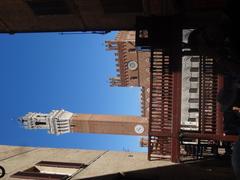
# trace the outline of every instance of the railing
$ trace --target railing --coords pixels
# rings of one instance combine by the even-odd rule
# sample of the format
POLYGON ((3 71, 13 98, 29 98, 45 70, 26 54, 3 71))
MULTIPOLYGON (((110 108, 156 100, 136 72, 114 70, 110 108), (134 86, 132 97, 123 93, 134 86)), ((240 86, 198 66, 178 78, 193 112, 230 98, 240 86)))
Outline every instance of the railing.
POLYGON ((216 132, 217 103, 216 99, 218 90, 218 76, 215 69, 215 61, 213 58, 201 57, 200 60, 200 127, 199 129, 201 133, 208 134, 215 134, 216 132))
POLYGON ((168 56, 164 55, 162 51, 159 49, 151 52, 151 60, 150 95, 150 105, 149 110, 150 108, 149 133, 149 146, 148 156, 149 160, 156 160, 164 158, 169 158, 171 155, 171 138, 172 120, 172 116, 173 108, 172 110, 173 98, 173 76, 170 70, 170 61, 168 56))
POLYGON ((200 57, 200 72, 199 79, 200 77, 199 90, 200 88, 199 97, 199 124, 198 131, 187 131, 182 129, 180 132, 180 123, 181 119, 178 115, 181 108, 178 101, 181 101, 181 77, 181 72, 177 72, 172 71, 172 63, 169 57, 164 54, 161 49, 154 49, 151 53, 151 69, 150 82, 149 129, 148 156, 148 160, 158 160, 167 158, 174 162, 179 162, 186 154, 182 153, 183 149, 186 153, 188 146, 196 150, 192 151, 188 151, 187 155, 198 159, 199 154, 212 155, 212 153, 217 153, 216 149, 219 145, 219 141, 234 141, 238 138, 235 136, 225 136, 223 130, 223 117, 216 99, 219 91, 223 85, 223 80, 221 76, 216 73, 216 61, 212 58, 200 57), (194 151, 201 151, 200 153, 194 151))

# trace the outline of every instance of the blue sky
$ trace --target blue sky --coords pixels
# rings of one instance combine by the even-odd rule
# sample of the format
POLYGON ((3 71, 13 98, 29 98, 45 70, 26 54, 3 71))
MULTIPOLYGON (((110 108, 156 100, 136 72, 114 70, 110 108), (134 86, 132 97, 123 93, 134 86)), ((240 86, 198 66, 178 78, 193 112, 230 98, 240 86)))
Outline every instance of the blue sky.
POLYGON ((1 82, 0 97, 0 109, 1 119, 0 144, 13 145, 53 147, 114 150, 146 151, 146 148, 139 148, 139 137, 114 135, 84 134, 71 133, 58 136, 50 135, 44 130, 24 130, 17 121, 17 118, 29 112, 48 112, 54 109, 64 109, 76 113, 112 114, 117 115, 140 115, 140 100, 139 96, 140 92, 138 88, 129 88, 109 87, 108 78, 116 75, 115 61, 114 52, 105 50, 105 40, 109 40, 114 38, 116 31, 105 35, 83 35, 79 34, 69 35, 60 35, 59 33, 23 34, 7 35, 9 34, 0 34, 0 49, 1 53, 0 68, 0 78, 1 82))

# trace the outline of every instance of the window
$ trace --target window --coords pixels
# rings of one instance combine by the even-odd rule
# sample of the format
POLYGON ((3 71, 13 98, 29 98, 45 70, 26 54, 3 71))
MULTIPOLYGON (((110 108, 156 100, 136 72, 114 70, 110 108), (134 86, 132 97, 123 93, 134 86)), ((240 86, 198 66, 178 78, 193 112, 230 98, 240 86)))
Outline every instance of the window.
POLYGON ((189 91, 189 93, 197 93, 198 91, 198 89, 196 88, 190 88, 189 91))
POLYGON ((190 77, 189 81, 190 79, 190 82, 198 82, 199 78, 198 80, 198 77, 190 77))
POLYGON ((196 118, 188 118, 188 121, 191 122, 196 122, 196 118))
POLYGON ((36 166, 40 166, 55 167, 69 168, 73 168, 78 169, 87 167, 87 165, 82 163, 75 163, 63 162, 59 162, 45 161, 41 161, 37 163, 36 166))
POLYGON ((191 67, 190 70, 190 72, 199 72, 199 67, 191 67))
POLYGON ((70 176, 65 175, 53 174, 42 173, 36 172, 18 172, 11 176, 12 178, 27 179, 34 179, 49 180, 49 179, 56 180, 65 180, 70 176))
POLYGON ((130 77, 130 80, 138 79, 138 77, 137 76, 134 76, 130 77))
POLYGON ((136 52, 136 49, 135 48, 131 48, 127 50, 129 51, 128 52, 132 53, 136 52))
POLYGON ((150 88, 147 88, 147 92, 150 93, 150 88))
POLYGON ((198 113, 199 111, 199 109, 197 108, 189 108, 188 111, 190 113, 198 113))
POLYGON ((145 60, 146 62, 150 62, 150 58, 146 58, 145 60))
POLYGON ((103 6, 104 12, 108 14, 125 13, 139 13, 143 12, 143 10, 142 1, 140 0, 101 0, 101 2, 103 6))
POLYGON ((187 101, 190 103, 199 103, 199 99, 197 98, 191 98, 187 101))
POLYGON ((138 67, 138 65, 136 61, 129 61, 128 64, 128 69, 132 70, 136 70, 138 67))
POLYGON ((12 178, 27 179, 39 179, 46 180, 50 179, 57 180, 64 180, 68 178, 77 171, 82 168, 86 168, 87 166, 86 164, 78 163, 60 162, 46 161, 42 161, 40 162, 39 162, 32 167, 26 170, 22 171, 16 173, 11 176, 12 178))
POLYGON ((35 122, 35 125, 46 125, 46 122, 35 122))
POLYGON ((69 14, 71 13, 69 8, 66 3, 65 0, 26 0, 27 3, 33 11, 35 15, 39 16, 50 15, 64 15, 69 14))

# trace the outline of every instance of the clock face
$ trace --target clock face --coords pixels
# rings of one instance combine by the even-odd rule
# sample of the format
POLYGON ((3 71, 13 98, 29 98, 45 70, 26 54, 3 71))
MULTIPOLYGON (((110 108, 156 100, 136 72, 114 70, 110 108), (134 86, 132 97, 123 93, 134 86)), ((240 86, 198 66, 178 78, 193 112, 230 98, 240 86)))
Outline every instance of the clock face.
POLYGON ((138 66, 137 62, 132 60, 133 61, 129 61, 128 64, 128 68, 131 70, 136 70, 138 66))
POLYGON ((142 134, 144 131, 144 127, 142 125, 138 124, 139 125, 136 125, 134 129, 137 134, 142 134))

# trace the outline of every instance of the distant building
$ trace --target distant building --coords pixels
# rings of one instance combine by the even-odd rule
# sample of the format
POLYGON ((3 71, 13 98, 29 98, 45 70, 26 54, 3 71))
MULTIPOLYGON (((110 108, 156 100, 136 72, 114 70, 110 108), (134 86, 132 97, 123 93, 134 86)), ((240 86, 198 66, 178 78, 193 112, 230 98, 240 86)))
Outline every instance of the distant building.
POLYGON ((107 50, 115 51, 116 59, 116 66, 117 76, 110 78, 110 86, 127 87, 141 87, 141 99, 142 117, 148 117, 149 109, 150 77, 150 57, 151 55, 149 51, 138 50, 135 45, 135 31, 119 31, 115 39, 114 40, 106 41, 107 50))

